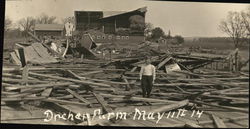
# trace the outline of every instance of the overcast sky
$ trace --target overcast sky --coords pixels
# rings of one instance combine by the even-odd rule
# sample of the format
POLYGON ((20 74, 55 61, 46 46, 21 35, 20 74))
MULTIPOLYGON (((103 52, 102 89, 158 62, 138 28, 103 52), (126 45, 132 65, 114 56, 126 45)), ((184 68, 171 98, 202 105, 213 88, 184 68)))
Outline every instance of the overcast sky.
POLYGON ((35 17, 43 13, 44 13, 50 16, 57 16, 59 20, 66 17, 74 15, 74 11, 79 10, 93 11, 97 10, 112 11, 128 11, 133 10, 147 5, 146 22, 152 23, 156 27, 161 27, 167 34, 169 29, 172 35, 181 35, 185 37, 214 37, 227 36, 218 30, 218 25, 222 19, 224 19, 229 11, 238 11, 245 10, 249 5, 245 4, 233 3, 221 3, 187 2, 156 1, 138 0, 7 0, 5 8, 5 15, 15 22, 19 20, 24 17, 32 16, 35 17))

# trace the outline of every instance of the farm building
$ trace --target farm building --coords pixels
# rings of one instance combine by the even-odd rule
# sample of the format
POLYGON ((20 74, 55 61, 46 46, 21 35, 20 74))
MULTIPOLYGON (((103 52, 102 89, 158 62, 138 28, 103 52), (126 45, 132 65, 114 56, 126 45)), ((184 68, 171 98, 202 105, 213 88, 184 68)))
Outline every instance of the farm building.
POLYGON ((126 12, 122 11, 75 11, 76 29, 76 31, 88 31, 91 35, 91 36, 97 43, 100 42, 104 43, 105 42, 112 42, 121 43, 134 42, 139 43, 144 41, 145 16, 146 12, 146 7, 143 7, 138 9, 126 12))
POLYGON ((59 37, 63 36, 64 32, 64 25, 60 24, 36 24, 34 30, 34 35, 38 37, 45 36, 50 36, 59 37))

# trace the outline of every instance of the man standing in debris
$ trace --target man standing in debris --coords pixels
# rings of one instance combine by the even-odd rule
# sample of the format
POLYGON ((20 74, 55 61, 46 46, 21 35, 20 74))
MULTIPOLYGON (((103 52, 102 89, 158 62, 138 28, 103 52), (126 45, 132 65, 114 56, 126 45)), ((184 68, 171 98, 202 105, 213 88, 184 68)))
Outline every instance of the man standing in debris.
POLYGON ((142 65, 140 72, 141 88, 142 86, 143 97, 145 97, 149 98, 150 96, 151 91, 155 80, 156 74, 155 70, 155 66, 151 64, 151 60, 148 56, 147 58, 146 56, 145 63, 146 64, 142 65))

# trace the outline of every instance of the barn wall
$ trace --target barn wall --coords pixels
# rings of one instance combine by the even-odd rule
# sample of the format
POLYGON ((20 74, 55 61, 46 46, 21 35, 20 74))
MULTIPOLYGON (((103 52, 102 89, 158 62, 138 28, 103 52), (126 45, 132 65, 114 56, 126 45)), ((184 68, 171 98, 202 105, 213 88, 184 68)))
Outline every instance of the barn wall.
POLYGON ((35 35, 38 36, 63 36, 63 32, 61 31, 35 31, 35 35))
POLYGON ((145 37, 143 36, 132 36, 126 35, 128 36, 123 36, 111 34, 105 34, 101 35, 91 35, 91 36, 96 43, 111 43, 115 42, 113 43, 124 44, 135 43, 139 43, 143 42, 145 37))
POLYGON ((77 11, 75 12, 76 22, 76 30, 84 30, 96 28, 101 28, 101 25, 99 21, 97 20, 103 17, 103 13, 99 11, 77 11))
POLYGON ((115 32, 115 18, 109 18, 111 19, 104 20, 102 23, 104 27, 104 33, 109 34, 114 34, 115 32))

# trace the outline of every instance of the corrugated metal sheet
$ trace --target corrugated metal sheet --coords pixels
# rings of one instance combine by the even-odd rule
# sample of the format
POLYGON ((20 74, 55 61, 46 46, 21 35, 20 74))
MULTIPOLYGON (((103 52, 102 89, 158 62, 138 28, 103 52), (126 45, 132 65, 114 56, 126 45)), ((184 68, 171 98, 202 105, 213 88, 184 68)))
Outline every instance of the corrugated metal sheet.
POLYGON ((62 31, 64 29, 64 25, 60 24, 36 24, 35 26, 35 30, 39 30, 50 31, 62 31))

